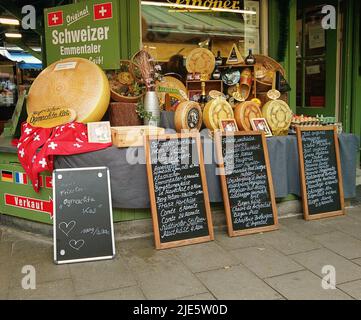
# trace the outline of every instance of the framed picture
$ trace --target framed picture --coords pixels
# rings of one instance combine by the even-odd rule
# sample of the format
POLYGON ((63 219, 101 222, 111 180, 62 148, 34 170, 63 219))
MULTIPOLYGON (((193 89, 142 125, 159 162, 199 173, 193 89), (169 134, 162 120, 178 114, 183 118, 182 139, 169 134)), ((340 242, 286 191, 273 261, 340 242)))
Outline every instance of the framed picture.
POLYGON ((236 132, 238 131, 238 127, 236 122, 235 119, 223 119, 219 121, 219 126, 222 132, 236 132))
POLYGON ((104 121, 100 122, 91 122, 87 124, 88 137, 88 141, 92 143, 108 143, 112 142, 111 135, 111 131, 110 122, 108 121, 104 121))
POLYGON ((271 137, 272 135, 272 131, 271 131, 265 118, 254 118, 250 120, 251 124, 252 127, 254 131, 261 131, 265 132, 265 136, 267 137, 271 137))
POLYGON ((190 101, 193 101, 198 102, 201 96, 202 91, 200 90, 188 90, 188 97, 190 101))

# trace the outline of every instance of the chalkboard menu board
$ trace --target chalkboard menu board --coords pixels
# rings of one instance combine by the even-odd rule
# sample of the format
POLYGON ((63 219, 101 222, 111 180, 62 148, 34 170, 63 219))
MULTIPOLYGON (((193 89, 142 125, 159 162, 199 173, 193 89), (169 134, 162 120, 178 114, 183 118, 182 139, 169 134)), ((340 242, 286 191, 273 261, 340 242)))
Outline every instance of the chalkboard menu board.
POLYGON ((297 128, 298 149, 299 153, 300 172, 300 176, 302 191, 304 215, 306 220, 312 220, 345 214, 344 213, 344 200, 341 171, 337 130, 333 125, 328 127, 301 127, 297 128))
POLYGON ((55 263, 59 264, 97 260, 110 259, 114 257, 115 252, 112 211, 109 172, 107 167, 99 167, 97 168, 61 169, 54 170, 53 175, 53 190, 54 212, 53 222, 54 234, 54 259, 55 263))
POLYGON ((212 221, 202 153, 199 133, 182 133, 169 135, 149 136, 145 144, 146 148, 148 181, 150 196, 156 249, 161 249, 209 241, 214 239, 212 221))
POLYGON ((215 137, 216 139, 217 152, 224 203, 229 236, 237 236, 274 230, 278 228, 277 208, 274 194, 273 185, 269 162, 268 151, 265 137, 263 133, 257 132, 234 132, 230 133, 217 133, 215 137))

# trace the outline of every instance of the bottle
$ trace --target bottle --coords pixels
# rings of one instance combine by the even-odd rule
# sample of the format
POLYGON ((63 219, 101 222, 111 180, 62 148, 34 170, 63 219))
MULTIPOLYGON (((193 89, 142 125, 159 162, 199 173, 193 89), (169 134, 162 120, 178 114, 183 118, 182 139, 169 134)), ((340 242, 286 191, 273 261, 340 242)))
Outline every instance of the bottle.
POLYGON ((249 55, 246 57, 245 62, 248 65, 254 65, 256 62, 256 60, 253 54, 252 53, 252 49, 249 49, 249 55))
POLYGON ((215 60, 216 67, 219 66, 220 66, 224 63, 223 62, 220 51, 218 50, 216 59, 215 60))
POLYGON ((201 87, 202 91, 199 101, 199 103, 202 109, 204 108, 207 102, 207 98, 205 86, 205 82, 201 82, 201 87))
POLYGON ((214 70, 212 74, 212 78, 215 80, 219 80, 221 77, 221 73, 218 68, 218 65, 216 65, 214 70))

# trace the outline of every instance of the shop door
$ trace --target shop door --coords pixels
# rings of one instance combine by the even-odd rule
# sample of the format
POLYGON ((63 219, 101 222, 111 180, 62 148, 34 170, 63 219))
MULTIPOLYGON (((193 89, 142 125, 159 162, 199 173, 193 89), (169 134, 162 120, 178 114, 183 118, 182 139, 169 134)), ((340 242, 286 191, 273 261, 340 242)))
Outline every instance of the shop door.
POLYGON ((297 16, 297 85, 296 89, 297 93, 297 114, 312 115, 336 116, 336 85, 338 84, 337 73, 338 64, 337 57, 337 31, 338 25, 337 21, 338 1, 332 0, 324 1, 314 0, 298 1, 297 16), (323 29, 322 24, 322 20, 325 16, 322 12, 322 8, 326 5, 333 5, 336 10, 336 29, 323 29))

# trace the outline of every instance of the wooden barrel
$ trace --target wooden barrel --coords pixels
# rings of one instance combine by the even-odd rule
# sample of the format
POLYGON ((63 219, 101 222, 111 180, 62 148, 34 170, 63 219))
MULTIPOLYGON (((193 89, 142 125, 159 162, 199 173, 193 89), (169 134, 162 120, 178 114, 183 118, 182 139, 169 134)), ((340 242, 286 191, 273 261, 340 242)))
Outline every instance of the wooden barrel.
POLYGON ((233 110, 230 104, 223 98, 219 97, 208 102, 205 107, 203 111, 203 120, 206 127, 212 131, 220 128, 220 120, 229 119, 234 119, 234 115, 233 110))
POLYGON ((179 104, 175 112, 174 118, 175 126, 177 132, 181 132, 183 130, 200 130, 202 123, 202 111, 200 106, 197 102, 191 101, 184 101, 179 104))
POLYGON ((239 130, 242 131, 252 131, 252 128, 250 120, 256 118, 263 118, 261 110, 258 105, 254 102, 250 101, 248 101, 237 104, 235 108, 234 115, 239 130))

